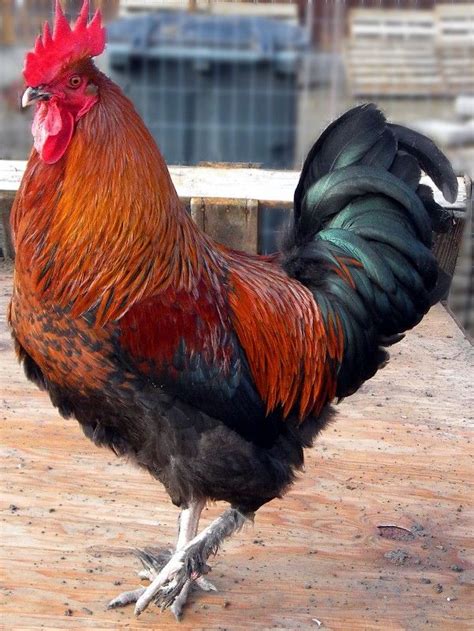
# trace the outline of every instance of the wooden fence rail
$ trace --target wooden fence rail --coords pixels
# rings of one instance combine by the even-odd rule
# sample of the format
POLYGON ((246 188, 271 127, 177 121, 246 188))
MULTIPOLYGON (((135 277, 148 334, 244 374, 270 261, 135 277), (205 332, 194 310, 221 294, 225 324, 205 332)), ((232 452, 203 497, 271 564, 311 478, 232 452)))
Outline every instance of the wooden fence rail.
MULTIPOLYGON (((273 171, 216 164, 212 166, 188 167, 170 166, 171 175, 179 195, 194 219, 211 237, 234 248, 251 252, 263 252, 269 249, 268 244, 277 243, 278 237, 272 239, 272 232, 281 232, 288 221, 293 204, 293 195, 300 174, 295 171, 273 171)), ((467 200, 470 196, 471 184, 468 178, 458 177, 459 191, 457 200, 451 204, 446 202, 428 177, 424 176, 423 182, 433 187, 436 201, 453 212, 453 220, 450 230, 445 234, 437 236, 435 248, 441 266, 451 275, 454 271, 465 221, 467 200)), ((0 208, 3 230, 0 226, 0 244, 5 258, 13 258, 13 250, 10 237, 9 220, 10 209, 21 179, 26 163, 22 161, 0 161, 0 208)))

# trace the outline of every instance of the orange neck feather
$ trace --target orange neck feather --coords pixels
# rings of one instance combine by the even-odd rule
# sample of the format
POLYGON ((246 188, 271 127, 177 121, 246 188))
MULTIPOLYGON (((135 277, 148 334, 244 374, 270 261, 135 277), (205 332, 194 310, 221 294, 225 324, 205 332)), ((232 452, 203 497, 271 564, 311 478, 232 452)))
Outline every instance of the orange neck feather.
POLYGON ((96 313, 96 326, 118 318, 139 300, 173 286, 177 290, 191 291, 201 277, 202 267, 212 263, 213 255, 207 239, 197 228, 180 202, 163 159, 154 141, 130 102, 108 78, 98 72, 95 80, 100 90, 100 101, 77 125, 73 138, 64 158, 54 165, 45 165, 33 150, 13 211, 12 222, 17 252, 17 268, 30 275, 36 291, 60 306, 71 308, 75 317, 93 308, 96 313))

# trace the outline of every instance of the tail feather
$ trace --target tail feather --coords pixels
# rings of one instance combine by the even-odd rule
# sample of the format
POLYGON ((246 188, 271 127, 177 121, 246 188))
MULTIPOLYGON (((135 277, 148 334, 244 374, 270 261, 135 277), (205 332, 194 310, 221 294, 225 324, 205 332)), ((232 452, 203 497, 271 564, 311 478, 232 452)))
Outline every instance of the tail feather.
POLYGON ((295 191, 294 202, 295 220, 299 218, 301 211, 301 203, 308 188, 322 176, 338 168, 357 163, 377 142, 386 129, 385 119, 382 113, 377 110, 373 104, 358 108, 356 114, 353 109, 347 112, 329 126, 321 135, 310 151, 304 163, 298 185, 295 191))
POLYGON ((431 250, 433 229, 437 231, 448 227, 450 215, 434 201, 431 188, 420 184, 421 168, 427 172, 450 202, 457 196, 457 180, 446 158, 429 139, 403 127, 386 123, 384 116, 373 104, 355 107, 330 125, 312 148, 305 162, 295 196, 294 224, 285 244, 283 264, 288 274, 298 279, 312 291, 330 335, 336 330, 343 339, 344 354, 337 367, 337 396, 344 397, 353 392, 388 360, 384 348, 400 340, 404 331, 418 323, 429 308, 437 291, 438 266, 431 250))
POLYGON ((402 151, 398 151, 394 160, 390 167, 390 172, 396 177, 402 180, 411 188, 416 191, 417 187, 418 187, 421 175, 421 170, 417 159, 411 155, 402 151))
POLYGON ((397 151, 397 144, 394 135, 387 129, 385 129, 379 138, 363 156, 358 162, 359 165, 373 166, 389 170, 396 157, 397 151))
POLYGON ((457 179, 447 158, 430 139, 419 133, 405 127, 394 124, 387 124, 387 126, 393 134, 398 144, 399 148, 414 156, 418 161, 421 167, 432 179, 447 201, 452 203, 457 199, 458 187, 457 179))
POLYGON ((339 212, 352 201, 363 195, 372 194, 381 194, 397 202, 411 215, 424 243, 431 245, 431 224, 427 213, 420 199, 406 183, 384 169, 374 167, 356 165, 335 170, 323 176, 308 189, 302 201, 302 210, 297 228, 297 235, 305 239, 312 233, 319 230, 325 220, 339 212))

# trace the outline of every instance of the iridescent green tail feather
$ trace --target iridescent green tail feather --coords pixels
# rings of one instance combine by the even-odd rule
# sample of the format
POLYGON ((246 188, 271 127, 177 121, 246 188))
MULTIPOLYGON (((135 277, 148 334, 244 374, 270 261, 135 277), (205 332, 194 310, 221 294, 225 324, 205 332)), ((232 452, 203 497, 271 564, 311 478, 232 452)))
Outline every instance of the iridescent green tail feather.
POLYGON ((284 246, 284 267, 289 274, 299 280, 311 290, 326 322, 339 322, 344 340, 344 355, 337 369, 337 396, 342 397, 352 393, 387 360, 384 348, 401 339, 403 332, 417 324, 432 304, 438 275, 438 266, 431 249, 433 231, 443 231, 449 224, 450 215, 434 201, 431 188, 420 184, 421 170, 425 170, 448 201, 454 201, 457 194, 457 180, 447 159, 429 139, 404 127, 388 124, 383 115, 373 104, 353 108, 329 126, 309 152, 295 193, 294 224, 284 246))

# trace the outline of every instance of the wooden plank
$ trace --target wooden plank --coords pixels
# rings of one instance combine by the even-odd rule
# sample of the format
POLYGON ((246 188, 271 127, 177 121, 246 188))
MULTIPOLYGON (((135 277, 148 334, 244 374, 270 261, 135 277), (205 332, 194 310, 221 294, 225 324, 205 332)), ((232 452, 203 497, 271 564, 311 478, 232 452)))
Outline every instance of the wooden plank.
POLYGON ((368 8, 351 9, 349 13, 349 31, 352 38, 357 40, 366 38, 379 39, 399 38, 408 40, 415 39, 430 39, 434 37, 436 30, 433 12, 425 10, 389 9, 378 9, 372 7, 368 8))
MULTIPOLYGON (((390 48, 397 52, 402 52, 407 50, 406 45, 409 51, 414 50, 421 54, 432 54, 435 46, 433 42, 429 41, 428 42, 411 39, 407 41, 398 41, 396 40, 390 41, 390 48)), ((350 49, 354 48, 367 51, 368 52, 374 48, 374 46, 379 48, 383 52, 384 48, 386 51, 387 41, 376 38, 360 38, 356 39, 348 39, 346 44, 350 49)))
MULTIPOLYGON (((195 167, 169 166, 172 179, 180 197, 188 200, 194 197, 213 198, 241 199, 245 192, 245 198, 257 200, 262 203, 274 203, 292 205, 294 192, 300 175, 300 171, 276 171, 253 168, 235 168, 233 164, 226 165, 218 164, 214 166, 199 166, 195 167)), ((15 192, 18 188, 26 165, 24 161, 0 161, 0 192, 8 191, 15 192)), ((458 180, 459 190, 457 200, 452 204, 446 202, 438 190, 434 188, 435 200, 446 208, 457 210, 464 210, 466 206, 466 189, 464 179, 460 176, 458 180)), ((435 187, 429 177, 423 175, 422 183, 435 187)))
POLYGON ((234 15, 261 16, 282 19, 295 23, 298 21, 298 3, 290 1, 270 2, 256 2, 253 0, 242 1, 234 0, 209 0, 208 5, 208 11, 213 14, 220 15, 234 15))
MULTIPOLYGON (((357 50, 351 51, 351 55, 349 61, 352 65, 359 67, 362 65, 366 67, 374 66, 378 68, 385 64, 390 67, 399 69, 400 64, 409 60, 411 53, 410 51, 393 55, 392 51, 372 49, 373 57, 368 57, 366 51, 361 52, 357 50)), ((433 60, 431 56, 419 56, 411 61, 411 68, 416 69, 420 67, 424 69, 428 68, 436 71, 437 65, 433 60)), ((457 58, 463 61, 463 57, 457 58)))
POLYGON ((474 226, 472 209, 474 209, 474 204, 471 203, 471 212, 466 212, 466 222, 457 260, 456 267, 448 298, 448 306, 450 311, 454 316, 459 324, 470 337, 471 342, 474 343, 474 295, 472 291, 473 253, 474 226))
POLYGON ((0 249, 6 259, 14 259, 14 250, 11 236, 10 221, 10 213, 12 201, 12 198, 10 194, 5 194, 0 192, 0 249))
POLYGON ((396 8, 359 7, 350 9, 350 18, 362 22, 366 21, 370 22, 375 21, 407 21, 407 19, 415 23, 423 23, 432 21, 432 12, 428 9, 408 9, 404 7, 396 8))
MULTIPOLYGON (((171 167, 171 174, 180 196, 198 225, 215 240, 235 249, 256 253, 261 239, 259 232, 259 209, 275 208, 280 211, 285 208, 289 211, 293 206, 293 193, 300 175, 296 172, 280 171, 265 171, 257 169, 232 169, 220 167, 171 167), (250 193, 248 198, 241 197, 243 191, 250 193), (202 194, 194 195, 195 191, 202 194)), ((456 261, 465 218, 467 179, 458 178, 459 188, 458 198, 454 204, 447 203, 435 188, 435 199, 456 214, 449 231, 436 238, 435 250, 440 266, 449 273, 453 273, 456 261)), ((4 170, 0 172, 0 248, 5 258, 12 259, 14 255, 9 226, 9 214, 15 190, 1 191, 1 183, 12 190, 17 186, 25 163, 3 163, 4 170)), ((421 180, 433 187, 431 180, 425 176, 421 180)))
POLYGON ((474 39, 474 5, 465 3, 467 4, 439 4, 434 7, 434 14, 436 22, 436 35, 437 43, 441 48, 453 44, 457 46, 471 47, 474 39))
POLYGON ((412 83, 416 87, 417 84, 427 84, 436 86, 438 78, 435 73, 431 74, 433 70, 422 68, 401 68, 386 66, 382 69, 378 66, 359 67, 357 77, 354 77, 354 82, 371 82, 372 85, 383 84, 390 84, 395 87, 412 83), (381 76, 381 70, 384 74, 381 76))
POLYGON ((391 10, 370 8, 353 10, 349 13, 349 30, 350 34, 346 47, 347 79, 352 96, 377 96, 381 95, 400 96, 446 96, 456 94, 459 86, 470 85, 469 81, 458 79, 455 84, 449 80, 452 75, 464 77, 468 72, 467 67, 458 67, 447 70, 442 67, 442 56, 446 46, 455 45, 466 47, 471 39, 470 17, 472 6, 466 14, 466 24, 461 25, 461 17, 467 5, 460 5, 455 12, 449 11, 445 20, 440 6, 441 12, 436 13, 432 10, 391 10), (368 65, 376 77, 368 77, 368 65))
MULTIPOLYGON (((253 1, 245 2, 234 0, 193 0, 193 10, 219 15, 236 15, 263 16, 283 19, 296 22, 298 18, 298 3, 286 2, 258 3, 253 1)), ((190 9, 190 0, 122 0, 121 5, 121 10, 122 14, 163 10, 190 9)))
POLYGON ((1 18, 0 25, 0 45, 5 46, 12 46, 15 42, 15 35, 14 12, 14 0, 2 0, 0 6, 0 14, 1 18))
MULTIPOLYGON (((338 419, 307 453, 305 470, 288 496, 257 511, 255 525, 244 528, 212 562, 212 577, 220 592, 194 594, 180 630, 318 629, 317 620, 333 631, 389 631, 433 629, 472 630, 470 610, 473 583, 472 532, 472 349, 445 310, 439 306, 392 351, 392 362, 356 394, 339 405, 338 419), (378 526, 391 524, 414 531, 406 542, 381 538, 378 526)), ((104 604, 120 590, 136 587, 138 564, 131 551, 136 546, 170 546, 174 539, 177 515, 163 489, 146 474, 87 441, 74 421, 60 419, 47 397, 24 378, 14 358, 5 322, 5 312, 12 281, 11 268, 0 267, 0 362, 2 471, 1 526, 2 626, 6 629, 177 629, 175 619, 152 608, 136 620, 131 609, 107 611, 104 604)), ((202 521, 206 524, 224 507, 219 505, 208 508, 202 521)))
POLYGON ((433 251, 441 268, 452 277, 454 276, 456 265, 461 244, 466 223, 465 216, 457 216, 452 217, 452 225, 447 233, 438 234, 434 234, 433 247, 433 251))
POLYGON ((419 86, 417 89, 411 89, 411 85, 405 88, 395 87, 391 84, 385 83, 379 84, 376 86, 368 82, 367 84, 355 85, 351 91, 352 97, 359 99, 372 99, 413 97, 417 98, 422 97, 433 97, 444 96, 451 94, 452 90, 447 91, 445 90, 441 91, 435 87, 432 88, 419 86))
POLYGON ((442 4, 435 7, 434 11, 437 27, 436 42, 443 80, 449 93, 457 96, 460 92, 465 93, 471 93, 474 89, 474 70, 472 61, 474 53, 474 6, 466 4, 442 4))
MULTIPOLYGON (((429 80, 438 80, 438 64, 431 59, 418 58, 415 63, 403 64, 409 60, 401 56, 390 59, 382 60, 376 58, 366 59, 352 55, 349 60, 349 64, 355 74, 356 79, 368 73, 381 73, 384 75, 393 75, 394 80, 400 74, 410 77, 413 76, 426 74, 430 75, 429 80)), ((376 55, 377 51, 373 50, 373 54, 376 55)))
POLYGON ((205 232, 219 243, 224 243, 235 249, 252 253, 257 252, 258 234, 258 201, 249 199, 217 199, 191 198, 190 203, 191 216, 205 232))
POLYGON ((351 92, 353 97, 362 98, 378 98, 401 97, 422 97, 447 95, 446 89, 442 91, 434 84, 425 84, 425 85, 413 83, 404 86, 386 81, 382 81, 375 84, 372 82, 362 82, 353 84, 351 92))
POLYGON ((471 93, 474 87, 474 66, 473 62, 474 54, 474 46, 464 48, 445 46, 439 51, 440 61, 440 65, 443 77, 443 80, 454 95, 459 95, 460 91, 471 93))

